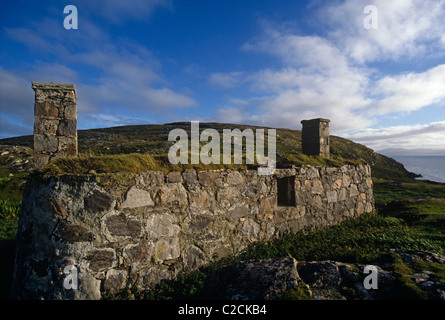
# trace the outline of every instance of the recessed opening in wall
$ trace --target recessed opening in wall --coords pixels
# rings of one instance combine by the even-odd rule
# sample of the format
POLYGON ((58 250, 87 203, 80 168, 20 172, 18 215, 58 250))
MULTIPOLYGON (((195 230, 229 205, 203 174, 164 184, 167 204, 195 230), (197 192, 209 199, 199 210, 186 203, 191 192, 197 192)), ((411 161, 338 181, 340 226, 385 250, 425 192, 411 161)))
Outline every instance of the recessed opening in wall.
POLYGON ((294 189, 295 181, 295 177, 293 176, 289 176, 291 177, 277 178, 277 205, 280 206, 295 206, 295 193, 294 189))

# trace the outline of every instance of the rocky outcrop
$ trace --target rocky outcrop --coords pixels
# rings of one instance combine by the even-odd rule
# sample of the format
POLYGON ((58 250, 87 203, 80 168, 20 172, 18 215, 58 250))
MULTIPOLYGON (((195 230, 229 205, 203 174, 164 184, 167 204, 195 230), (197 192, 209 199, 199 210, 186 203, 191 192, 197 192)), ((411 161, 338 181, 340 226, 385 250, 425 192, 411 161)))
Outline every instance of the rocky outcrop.
MULTIPOLYGON (((290 257, 285 258, 250 261, 244 261, 215 271, 207 279, 204 291, 204 296, 210 299, 235 300, 271 300, 294 299, 337 300, 369 300, 392 299, 422 298, 445 300, 445 284, 443 276, 428 270, 418 270, 406 275, 402 275, 394 271, 389 264, 375 265, 377 272, 377 289, 367 289, 364 285, 364 280, 367 275, 364 271, 365 265, 359 264, 350 264, 334 261, 298 261, 290 257), (413 287, 407 288, 407 283, 413 287), (419 296, 415 296, 416 292, 419 296)), ((437 264, 445 270, 445 257, 432 253, 419 251, 399 250, 393 250, 405 263, 408 268, 416 262, 423 262, 437 264)))
POLYGON ((276 300, 283 299, 286 292, 297 288, 302 282, 297 270, 297 261, 287 256, 286 258, 278 259, 251 261, 244 261, 231 266, 225 267, 212 274, 206 281, 205 296, 210 299, 231 300, 276 300))
POLYGON ((17 173, 30 173, 33 169, 33 163, 32 156, 33 152, 31 148, 19 146, 0 145, 0 166, 4 166, 9 175, 11 176, 17 173))

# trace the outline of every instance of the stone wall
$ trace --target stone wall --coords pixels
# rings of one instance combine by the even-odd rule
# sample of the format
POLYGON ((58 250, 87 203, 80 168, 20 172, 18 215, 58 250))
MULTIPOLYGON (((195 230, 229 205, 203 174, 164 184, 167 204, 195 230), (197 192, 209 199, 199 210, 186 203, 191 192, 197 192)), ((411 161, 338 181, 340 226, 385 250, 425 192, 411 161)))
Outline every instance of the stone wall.
POLYGON ((74 84, 43 83, 37 82, 32 82, 32 88, 35 92, 35 98, 34 113, 35 117, 34 128, 34 167, 39 169, 46 165, 50 160, 56 157, 71 156, 77 156, 77 118, 76 93, 74 84))
POLYGON ((256 241, 274 238, 306 228, 330 226, 374 210, 374 204, 370 166, 357 165, 334 168, 322 167, 307 167, 276 170, 275 176, 259 176, 255 170, 239 171, 194 171, 172 172, 166 175, 161 172, 147 172, 136 174, 93 175, 52 177, 31 176, 25 191, 22 212, 20 217, 13 285, 13 299, 99 299, 105 295, 135 285, 142 291, 165 279, 171 279, 181 272, 194 270, 219 258, 238 253, 256 241), (65 289, 63 283, 66 276, 64 267, 74 265, 78 273, 78 289, 65 289))

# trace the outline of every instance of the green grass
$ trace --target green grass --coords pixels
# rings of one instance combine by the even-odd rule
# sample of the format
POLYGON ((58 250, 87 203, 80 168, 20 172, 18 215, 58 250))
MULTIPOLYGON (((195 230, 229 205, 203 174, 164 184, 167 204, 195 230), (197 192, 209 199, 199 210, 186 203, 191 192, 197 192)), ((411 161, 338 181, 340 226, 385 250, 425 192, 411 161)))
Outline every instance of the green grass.
POLYGON ((22 200, 22 195, 24 190, 25 184, 28 174, 26 173, 15 173, 12 177, 6 176, 2 176, 0 173, 0 200, 7 200, 15 202, 22 200))
MULTIPOLYGON (((47 165, 41 170, 43 174, 55 175, 70 174, 110 173, 119 173, 123 172, 130 173, 138 173, 151 170, 160 171, 167 173, 171 171, 181 171, 187 169, 209 170, 220 169, 239 169, 256 168, 256 164, 250 165, 245 165, 245 157, 243 154, 243 164, 223 164, 222 158, 219 164, 191 164, 189 154, 189 164, 180 164, 174 165, 169 162, 167 155, 160 155, 154 156, 149 154, 133 153, 127 154, 114 154, 110 155, 104 154, 100 155, 90 154, 81 154, 77 157, 64 157, 55 159, 47 165)), ((340 157, 325 158, 320 156, 309 156, 301 154, 290 155, 286 162, 298 166, 304 165, 321 166, 341 166, 349 164, 363 164, 364 162, 356 160, 347 160, 340 157)))
POLYGON ((387 180, 373 178, 374 190, 374 197, 377 204, 385 205, 393 201, 406 199, 423 198, 445 198, 445 184, 426 181, 420 181, 398 182, 387 180))
POLYGON ((433 272, 435 276, 435 280, 445 282, 445 266, 441 264, 437 263, 415 260, 412 267, 416 272, 419 272, 424 270, 433 272))
POLYGON ((14 218, 18 216, 20 211, 21 202, 14 202, 7 200, 0 199, 0 219, 10 219, 14 218))
POLYGON ((152 170, 157 171, 162 171, 165 173, 172 171, 181 171, 187 169, 197 169, 204 170, 238 168, 246 168, 246 165, 218 164, 211 164, 207 165, 201 164, 181 164, 175 165, 168 163, 167 157, 153 156, 149 154, 132 153, 130 154, 97 155, 81 155, 78 157, 60 158, 56 159, 47 165, 41 170, 43 174, 57 175, 68 174, 78 174, 103 173, 139 173, 152 170))

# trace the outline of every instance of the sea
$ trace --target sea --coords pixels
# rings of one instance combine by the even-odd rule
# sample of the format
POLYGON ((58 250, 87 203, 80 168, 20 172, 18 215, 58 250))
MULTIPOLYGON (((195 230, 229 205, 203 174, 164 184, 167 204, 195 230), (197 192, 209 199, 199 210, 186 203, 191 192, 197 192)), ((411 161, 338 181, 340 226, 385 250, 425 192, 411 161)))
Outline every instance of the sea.
POLYGON ((419 174, 423 176, 417 179, 429 180, 438 182, 445 183, 445 156, 390 156, 394 159, 403 164, 408 171, 419 174))

